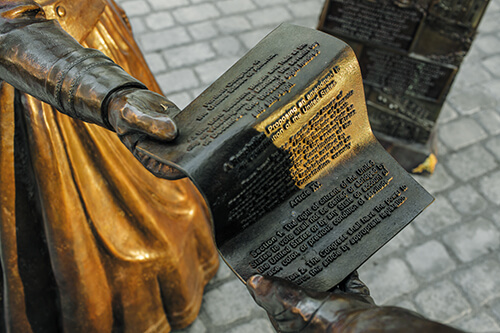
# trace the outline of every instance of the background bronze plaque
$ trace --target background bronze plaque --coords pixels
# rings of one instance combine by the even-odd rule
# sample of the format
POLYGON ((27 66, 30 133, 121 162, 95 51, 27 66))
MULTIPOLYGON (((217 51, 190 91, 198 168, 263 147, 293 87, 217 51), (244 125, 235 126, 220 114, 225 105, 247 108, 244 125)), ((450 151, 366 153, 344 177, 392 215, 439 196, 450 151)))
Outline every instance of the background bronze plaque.
POLYGON ((340 40, 315 30, 289 25, 282 25, 265 38, 179 114, 174 118, 180 129, 180 135, 173 144, 161 144, 149 141, 139 143, 136 154, 141 158, 154 158, 190 177, 204 195, 212 213, 216 243, 224 259, 243 281, 255 273, 280 276, 302 285, 319 290, 328 290, 358 267, 432 202, 433 198, 400 167, 377 141, 371 132, 366 111, 360 70, 353 50, 340 40))
POLYGON ((480 20, 490 0, 326 0, 318 29, 327 32, 348 42, 355 51, 360 63, 366 95, 370 122, 375 135, 388 146, 400 148, 393 151, 395 157, 407 170, 411 171, 424 161, 434 149, 432 141, 437 119, 448 92, 463 59, 470 47, 480 20), (405 149, 410 151, 403 153, 405 149))

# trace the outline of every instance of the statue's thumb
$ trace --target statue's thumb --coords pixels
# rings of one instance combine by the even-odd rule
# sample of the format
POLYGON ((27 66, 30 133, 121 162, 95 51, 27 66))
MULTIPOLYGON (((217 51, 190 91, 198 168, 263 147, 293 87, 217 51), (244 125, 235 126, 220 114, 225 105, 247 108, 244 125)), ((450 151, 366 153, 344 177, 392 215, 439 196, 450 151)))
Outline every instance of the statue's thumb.
POLYGON ((270 314, 274 316, 279 316, 290 310, 295 313, 295 310, 303 311, 304 310, 308 311, 310 306, 318 306, 326 296, 320 293, 316 293, 304 289, 288 281, 279 278, 254 275, 247 280, 247 287, 258 305, 264 308, 270 314), (321 297, 315 298, 316 294, 321 297))

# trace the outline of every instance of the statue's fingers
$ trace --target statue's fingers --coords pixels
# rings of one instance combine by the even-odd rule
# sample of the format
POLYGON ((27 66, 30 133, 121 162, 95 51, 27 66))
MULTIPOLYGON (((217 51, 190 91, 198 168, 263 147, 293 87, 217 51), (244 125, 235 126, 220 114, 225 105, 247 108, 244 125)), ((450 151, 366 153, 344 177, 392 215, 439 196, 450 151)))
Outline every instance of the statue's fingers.
POLYGON ((144 135, 136 132, 131 132, 133 133, 128 133, 121 135, 119 133, 119 137, 123 144, 132 152, 134 151, 136 146, 139 141, 145 137, 144 135))
POLYGON ((276 290, 280 288, 276 285, 280 282, 270 280, 270 279, 263 276, 258 275, 254 275, 248 279, 247 284, 247 288, 257 304, 267 311, 271 316, 281 313, 287 309, 286 305, 276 292, 276 290))
POLYGON ((258 305, 264 308, 275 321, 282 332, 295 332, 305 327, 314 315, 325 299, 326 295, 318 293, 312 293, 301 288, 283 279, 273 278, 256 275, 251 277, 247 282, 247 287, 258 305))
POLYGON ((346 293, 358 295, 363 297, 369 302, 374 304, 374 302, 370 295, 369 288, 360 280, 358 272, 354 271, 339 284, 340 290, 346 293))
POLYGON ((123 120, 127 125, 119 127, 127 127, 127 132, 139 132, 157 140, 164 141, 171 141, 175 139, 178 133, 177 127, 174 121, 167 115, 155 111, 143 112, 136 109, 128 109, 123 111, 123 120))
POLYGON ((134 156, 154 175, 157 177, 166 179, 171 180, 176 180, 181 179, 187 177, 181 171, 163 163, 158 161, 152 157, 143 153, 140 150, 136 149, 133 152, 134 156))
POLYGON ((357 294, 368 295, 370 294, 369 290, 366 286, 359 278, 359 275, 356 270, 347 277, 341 282, 342 286, 341 288, 344 292, 349 293, 353 293, 357 294))

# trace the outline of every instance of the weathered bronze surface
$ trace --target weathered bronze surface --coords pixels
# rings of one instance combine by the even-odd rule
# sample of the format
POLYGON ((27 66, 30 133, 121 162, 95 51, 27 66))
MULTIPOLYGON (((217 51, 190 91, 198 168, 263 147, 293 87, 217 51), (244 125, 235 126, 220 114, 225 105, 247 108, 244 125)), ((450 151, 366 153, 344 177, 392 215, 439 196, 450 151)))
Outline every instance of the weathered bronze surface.
POLYGON ((365 90, 370 123, 375 134, 399 162, 409 171, 417 172, 422 171, 432 172, 435 164, 435 140, 436 122, 443 104, 462 61, 470 47, 480 20, 490 0, 326 0, 318 29, 343 39, 353 47, 359 59, 365 90), (429 166, 422 165, 426 160, 429 166))
POLYGON ((290 332, 313 333, 363 332, 380 333, 395 332, 418 333, 422 332, 431 333, 463 333, 463 331, 426 319, 422 316, 410 310, 392 306, 376 306, 369 294, 369 290, 359 279, 357 273, 353 273, 345 279, 332 292, 314 292, 302 288, 281 279, 274 277, 253 276, 248 280, 247 287, 257 304, 266 310, 277 332, 290 332))
POLYGON ((171 168, 178 170, 178 176, 188 175, 203 193, 210 207, 214 223, 216 243, 225 260, 244 281, 255 273, 280 276, 298 284, 324 291, 337 284, 405 226, 434 199, 408 175, 379 144, 371 132, 366 111, 361 75, 354 53, 345 43, 324 33, 291 25, 282 25, 263 40, 175 118, 181 132, 173 144, 160 144, 150 141, 139 142, 136 153, 142 160, 150 158, 161 161, 167 166, 158 169, 158 176, 172 175, 171 168))

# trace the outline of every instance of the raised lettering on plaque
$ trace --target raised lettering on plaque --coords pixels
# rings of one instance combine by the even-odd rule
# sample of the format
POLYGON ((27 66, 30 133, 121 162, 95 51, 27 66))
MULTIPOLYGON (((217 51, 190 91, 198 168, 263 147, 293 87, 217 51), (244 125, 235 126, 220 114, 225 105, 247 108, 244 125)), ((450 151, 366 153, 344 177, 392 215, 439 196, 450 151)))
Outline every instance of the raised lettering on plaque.
POLYGON ((436 121, 459 67, 473 40, 480 20, 490 0, 326 0, 319 25, 319 29, 342 39, 349 43, 356 52, 360 63, 366 95, 370 123, 377 137, 406 169, 415 173, 432 172, 435 165, 435 141, 436 121))
POLYGON ((180 135, 172 145, 141 141, 137 152, 154 158, 190 177, 204 195, 211 211, 216 242, 221 254, 238 276, 244 281, 254 274, 275 275, 317 290, 328 290, 358 267, 432 202, 433 198, 405 172, 375 139, 369 126, 360 71, 355 55, 349 46, 336 38, 315 30, 289 25, 282 25, 264 39, 179 114, 174 118, 180 129, 180 135))

